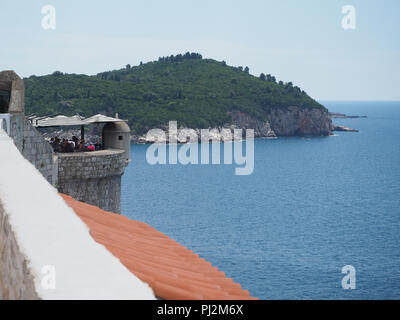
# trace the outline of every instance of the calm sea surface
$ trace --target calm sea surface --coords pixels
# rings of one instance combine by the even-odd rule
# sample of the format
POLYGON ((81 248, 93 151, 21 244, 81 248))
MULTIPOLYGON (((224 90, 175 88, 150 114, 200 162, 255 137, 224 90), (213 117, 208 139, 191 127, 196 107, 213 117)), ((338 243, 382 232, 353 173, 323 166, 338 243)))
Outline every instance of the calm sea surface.
POLYGON ((400 102, 325 102, 330 111, 369 116, 361 119, 334 119, 335 123, 359 129, 359 133, 337 132, 335 136, 312 138, 284 138, 255 141, 255 169, 251 176, 234 176, 235 165, 149 165, 146 161, 146 145, 131 145, 132 160, 123 177, 122 208, 125 216, 148 223, 199 254, 238 282, 254 296, 264 299, 400 299, 400 102), (343 275, 341 271, 344 265, 353 265, 356 269, 356 290, 343 290, 341 284, 343 275))

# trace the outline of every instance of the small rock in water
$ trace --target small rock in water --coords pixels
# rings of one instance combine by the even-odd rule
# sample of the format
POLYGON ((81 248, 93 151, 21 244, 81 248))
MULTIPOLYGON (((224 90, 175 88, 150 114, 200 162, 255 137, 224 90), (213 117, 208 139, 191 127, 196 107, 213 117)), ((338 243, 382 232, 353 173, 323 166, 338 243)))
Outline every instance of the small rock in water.
POLYGON ((335 126, 333 127, 333 131, 337 131, 352 132, 359 132, 358 130, 338 125, 340 126, 335 126))

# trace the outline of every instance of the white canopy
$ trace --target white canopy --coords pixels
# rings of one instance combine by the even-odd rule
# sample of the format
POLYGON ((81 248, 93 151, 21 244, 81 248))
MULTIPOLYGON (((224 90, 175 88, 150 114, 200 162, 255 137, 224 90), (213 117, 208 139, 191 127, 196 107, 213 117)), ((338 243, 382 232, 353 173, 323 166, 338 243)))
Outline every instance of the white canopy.
POLYGON ((34 127, 45 127, 68 126, 79 126, 97 123, 120 122, 124 122, 124 120, 119 119, 105 116, 98 113, 97 115, 87 118, 82 117, 77 115, 70 117, 65 116, 61 115, 54 117, 36 117, 30 118, 31 122, 34 127))
POLYGON ((41 117, 33 118, 31 119, 32 125, 35 127, 43 127, 62 126, 77 126, 84 125, 85 123, 83 119, 85 118, 83 118, 78 115, 77 115, 70 117, 69 117, 61 115, 51 118, 52 117, 39 118, 41 117))
POLYGON ((108 117, 104 115, 100 114, 96 114, 98 115, 95 115, 86 119, 85 118, 85 122, 90 123, 100 123, 117 122, 123 122, 125 121, 117 118, 108 117))

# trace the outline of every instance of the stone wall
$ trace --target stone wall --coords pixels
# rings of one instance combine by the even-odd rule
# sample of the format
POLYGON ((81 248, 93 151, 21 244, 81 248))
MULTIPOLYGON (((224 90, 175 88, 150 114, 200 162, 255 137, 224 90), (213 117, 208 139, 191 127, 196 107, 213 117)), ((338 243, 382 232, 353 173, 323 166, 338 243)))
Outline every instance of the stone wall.
POLYGON ((57 163, 55 160, 53 151, 51 147, 42 136, 30 123, 23 115, 15 114, 11 116, 11 130, 10 135, 13 139, 15 144, 24 157, 32 163, 37 168, 50 184, 55 186, 57 182, 57 163))
POLYGON ((126 163, 123 150, 104 150, 93 152, 58 154, 58 183, 57 185, 59 192, 69 195, 76 199, 99 207, 104 210, 119 213, 121 212, 121 177, 126 167, 126 163))
POLYGON ((28 263, 25 257, 21 252, 18 245, 13 231, 9 223, 7 214, 4 210, 0 201, 0 300, 9 299, 38 299, 38 294, 36 293, 33 276, 32 276, 28 267, 28 263))

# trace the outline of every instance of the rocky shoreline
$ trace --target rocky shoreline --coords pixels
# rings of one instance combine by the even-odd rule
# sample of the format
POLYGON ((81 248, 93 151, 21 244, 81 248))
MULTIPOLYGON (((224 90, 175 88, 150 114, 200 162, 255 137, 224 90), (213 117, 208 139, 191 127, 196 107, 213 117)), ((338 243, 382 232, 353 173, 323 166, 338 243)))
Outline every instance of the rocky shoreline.
MULTIPOLYGON (((326 109, 309 108, 310 109, 291 106, 284 109, 280 108, 272 108, 269 113, 269 121, 261 121, 243 112, 235 111, 229 113, 232 119, 232 124, 214 128, 209 128, 210 134, 208 141, 231 141, 233 137, 236 140, 245 138, 246 129, 254 129, 254 138, 264 138, 273 139, 282 136, 327 136, 331 135, 334 128, 331 117, 326 109), (235 129, 242 129, 242 135, 235 134, 235 129)), ((205 142, 201 137, 201 129, 197 128, 192 129, 180 127, 172 138, 178 143, 187 143, 189 137, 195 133, 198 138, 197 142, 205 142)), ((165 138, 158 138, 152 134, 136 135, 131 135, 131 142, 141 144, 160 142, 168 143, 169 131, 165 126, 162 130, 166 133, 165 138)))
MULTIPOLYGON (((176 143, 182 144, 191 141, 203 142, 241 140, 246 138, 246 129, 254 129, 254 138, 276 139, 281 136, 327 136, 332 135, 334 131, 351 132, 358 132, 358 130, 339 125, 333 124, 332 118, 366 118, 366 116, 350 116, 339 113, 332 113, 324 109, 310 108, 310 109, 293 106, 285 108, 272 108, 269 113, 268 117, 269 121, 261 121, 243 112, 237 111, 230 112, 232 123, 220 127, 208 128, 209 132, 209 136, 205 138, 201 136, 202 129, 198 128, 191 129, 191 128, 180 127, 170 132, 168 125, 160 128, 164 133, 164 137, 160 137, 156 134, 151 132, 141 135, 131 134, 131 142, 137 144, 150 144, 158 142, 162 142, 169 143, 169 137, 176 143), (242 135, 236 130, 242 129, 242 135)), ((48 131, 41 133, 47 138, 58 136, 60 138, 70 138, 74 135, 80 138, 80 130, 65 130, 61 129, 56 131, 48 131)), ((101 139, 101 128, 91 128, 85 135, 85 141, 94 143, 101 139)))
MULTIPOLYGON (((243 112, 235 111, 230 113, 233 124, 214 128, 209 128, 210 132, 210 137, 207 141, 227 141, 245 139, 245 129, 254 129, 254 138, 260 138, 275 139, 280 136, 326 136, 333 135, 333 131, 352 132, 359 132, 358 130, 339 125, 333 124, 332 119, 337 118, 343 119, 346 118, 365 118, 368 116, 350 116, 339 113, 333 113, 320 109, 306 109, 293 106, 284 109, 272 109, 269 116, 269 121, 261 121, 254 118, 243 112), (234 135, 234 129, 242 129, 243 136, 234 135)), ((166 132, 166 139, 159 140, 154 135, 131 135, 131 142, 139 144, 149 144, 157 142, 163 142, 168 143, 169 132, 167 127, 162 129, 166 132)), ((177 143, 185 143, 189 140, 191 129, 181 127, 173 137, 177 143)), ((201 129, 195 127, 194 131, 197 137, 201 137, 201 129)), ((201 138, 197 138, 198 143, 204 142, 201 138)))
MULTIPOLYGON (((336 113, 330 112, 329 114, 332 119, 350 119, 363 118, 367 118, 367 116, 365 115, 348 115, 341 113, 336 113)), ((351 132, 359 132, 359 130, 354 129, 341 125, 334 125, 333 123, 332 131, 351 132)))
MULTIPOLYGON (((230 141, 234 140, 237 141, 242 140, 246 138, 244 130, 240 133, 234 130, 241 129, 233 125, 229 127, 222 127, 212 128, 208 129, 208 137, 202 137, 202 129, 180 128, 175 132, 171 132, 166 129, 165 132, 165 137, 160 137, 155 134, 149 133, 145 135, 131 135, 131 142, 138 144, 167 143, 169 143, 169 139, 172 138, 174 143, 182 144, 190 142, 196 142, 200 143, 209 142, 219 142, 230 141)), ((271 129, 265 136, 257 135, 253 136, 256 138, 263 138, 276 139, 277 137, 271 129)))

